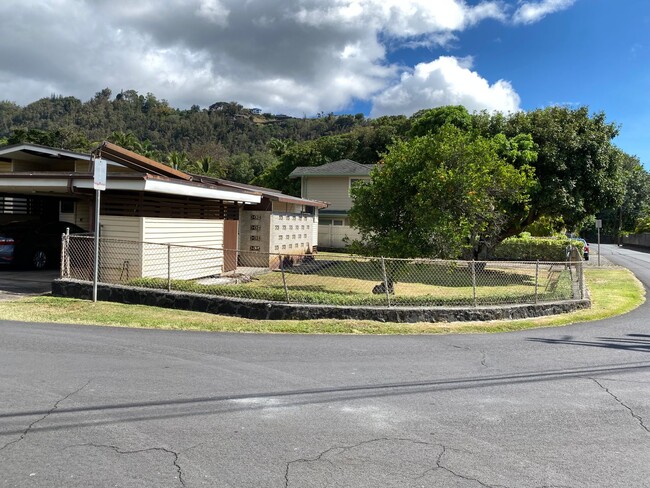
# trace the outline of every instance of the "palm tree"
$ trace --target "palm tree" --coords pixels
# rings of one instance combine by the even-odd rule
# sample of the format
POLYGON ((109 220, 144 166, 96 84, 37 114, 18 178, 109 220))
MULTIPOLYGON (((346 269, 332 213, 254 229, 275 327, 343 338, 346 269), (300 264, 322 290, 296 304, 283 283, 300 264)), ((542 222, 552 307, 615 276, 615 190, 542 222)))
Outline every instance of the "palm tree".
POLYGON ((167 156, 167 162, 172 168, 183 171, 187 166, 189 161, 187 155, 184 151, 179 152, 177 151, 171 151, 167 156))
POLYGON ((137 150, 140 146, 140 142, 133 132, 126 133, 121 131, 115 131, 109 136, 108 140, 113 143, 126 149, 138 152, 137 150))

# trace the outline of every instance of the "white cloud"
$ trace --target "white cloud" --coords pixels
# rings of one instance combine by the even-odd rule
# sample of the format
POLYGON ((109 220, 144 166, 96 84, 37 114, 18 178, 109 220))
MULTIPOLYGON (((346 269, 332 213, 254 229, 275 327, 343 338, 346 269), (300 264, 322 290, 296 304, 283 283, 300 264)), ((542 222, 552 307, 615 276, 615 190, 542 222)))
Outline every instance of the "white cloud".
POLYGON ((481 110, 511 112, 519 110, 519 97, 509 82, 500 80, 491 85, 477 73, 471 70, 471 60, 443 56, 432 62, 418 64, 412 72, 403 73, 399 83, 382 92, 373 99, 373 110, 371 115, 376 116, 396 114, 412 114, 420 109, 448 105, 463 105, 470 111, 477 111, 481 110))
POLYGON ((543 0, 535 2, 524 2, 518 7, 513 16, 513 22, 520 24, 529 24, 537 22, 547 15, 566 9, 572 6, 576 0, 543 0))
MULTIPOLYGON (((398 91, 406 98, 415 89, 417 77, 429 66, 441 65, 446 58, 416 66, 398 66, 388 61, 388 48, 442 46, 457 39, 463 31, 487 19, 508 22, 508 9, 501 0, 470 1, 466 0, 208 0, 68 0, 3 0, 0 4, 0 16, 12 31, 0 44, 0 91, 2 97, 22 104, 56 93, 87 99, 104 87, 150 92, 178 107, 234 100, 248 106, 258 106, 269 111, 298 115, 343 110, 355 100, 374 100, 397 112, 398 91)), ((444 98, 454 99, 452 93, 485 107, 485 90, 479 82, 470 86, 467 75, 437 83, 446 89, 444 98)), ((511 106, 514 92, 506 81, 488 86, 495 106, 511 106)), ((522 4, 516 14, 534 17, 533 7, 542 8, 542 4, 522 4)), ((453 69, 439 67, 437 73, 428 73, 429 85, 435 84, 432 77, 452 74, 453 69)), ((548 10, 537 10, 545 16, 559 0, 542 2, 548 10)), ((479 81, 480 76, 466 69, 460 73, 470 73, 479 81)))

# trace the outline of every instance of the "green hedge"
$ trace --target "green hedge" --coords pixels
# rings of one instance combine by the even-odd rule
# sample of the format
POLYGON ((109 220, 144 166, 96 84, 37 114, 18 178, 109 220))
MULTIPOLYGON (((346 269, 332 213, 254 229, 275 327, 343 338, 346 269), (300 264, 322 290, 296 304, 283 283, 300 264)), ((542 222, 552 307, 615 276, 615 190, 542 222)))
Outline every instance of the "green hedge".
POLYGON ((491 258, 498 260, 531 261, 562 261, 566 260, 566 250, 569 245, 577 247, 581 256, 583 252, 583 242, 565 238, 543 238, 521 237, 511 237, 503 241, 491 251, 491 258))

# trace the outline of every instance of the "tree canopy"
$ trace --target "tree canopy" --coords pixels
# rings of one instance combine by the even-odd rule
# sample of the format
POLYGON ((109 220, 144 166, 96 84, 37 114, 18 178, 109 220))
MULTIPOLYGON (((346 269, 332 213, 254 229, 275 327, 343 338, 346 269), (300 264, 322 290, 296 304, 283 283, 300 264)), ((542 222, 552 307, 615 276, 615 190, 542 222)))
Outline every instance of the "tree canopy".
POLYGON ((458 256, 466 245, 477 255, 491 242, 498 238, 513 216, 520 216, 528 210, 530 192, 534 185, 533 170, 526 163, 517 167, 503 155, 504 137, 485 138, 446 124, 436 132, 395 143, 371 175, 371 183, 358 185, 353 188, 354 205, 350 213, 353 225, 359 229, 365 250, 371 254, 404 257, 432 256, 445 258, 458 256))

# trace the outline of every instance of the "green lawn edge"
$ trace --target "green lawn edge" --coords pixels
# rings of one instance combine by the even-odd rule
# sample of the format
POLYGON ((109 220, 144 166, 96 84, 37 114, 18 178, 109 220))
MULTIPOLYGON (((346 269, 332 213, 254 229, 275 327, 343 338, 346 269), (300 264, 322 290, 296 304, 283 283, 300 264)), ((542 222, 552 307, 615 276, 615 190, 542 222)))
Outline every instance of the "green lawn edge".
POLYGON ((89 301, 47 296, 25 298, 17 300, 0 302, 0 317, 5 320, 24 322, 38 322, 112 326, 155 329, 258 333, 341 334, 434 334, 457 333, 489 333, 513 331, 543 327, 552 327, 599 320, 627 313, 645 302, 645 288, 629 270, 618 268, 585 269, 585 276, 592 301, 592 308, 566 314, 521 320, 506 320, 482 322, 416 323, 387 323, 371 321, 343 320, 299 320, 285 321, 255 320, 195 312, 174 310, 172 315, 169 309, 104 302, 93 303, 89 301))

